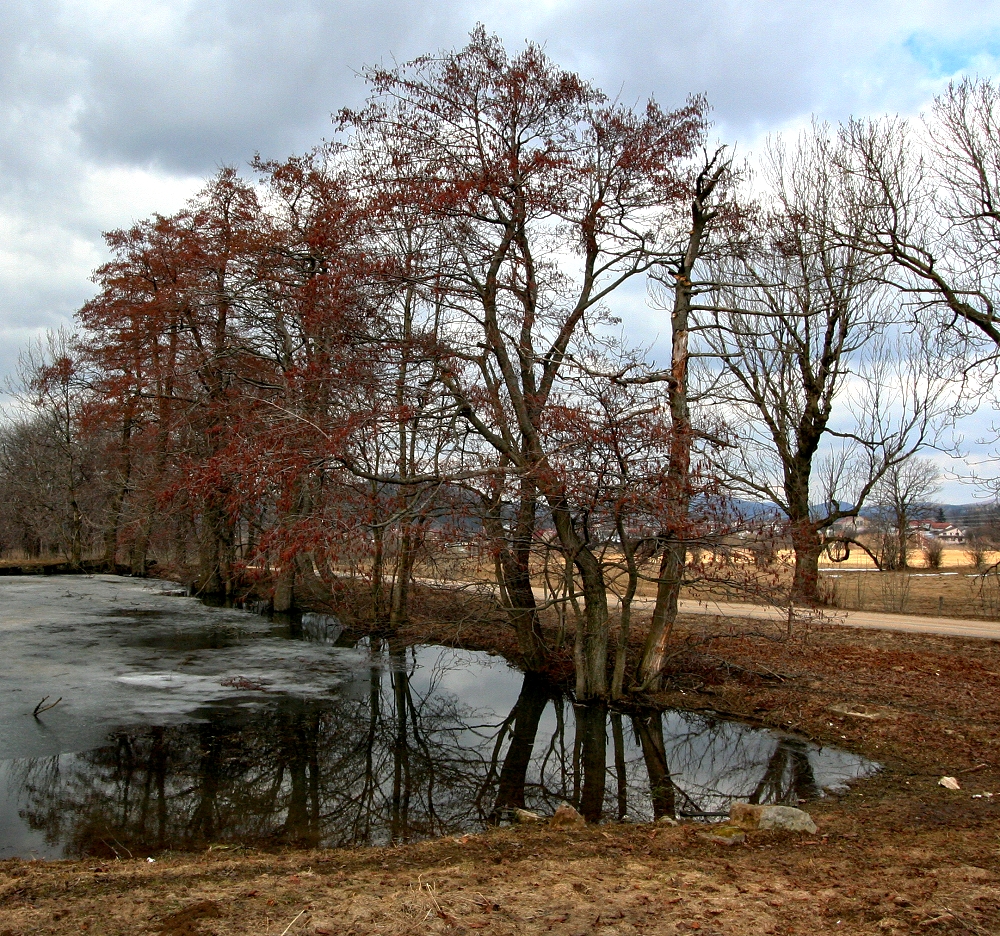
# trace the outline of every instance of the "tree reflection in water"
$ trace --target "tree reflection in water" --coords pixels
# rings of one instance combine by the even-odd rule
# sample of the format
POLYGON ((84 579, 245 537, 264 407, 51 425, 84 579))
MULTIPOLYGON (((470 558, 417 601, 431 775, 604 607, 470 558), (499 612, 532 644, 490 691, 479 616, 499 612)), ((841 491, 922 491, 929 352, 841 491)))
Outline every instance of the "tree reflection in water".
MULTIPOLYGON (((81 754, 12 762, 21 819, 44 835, 56 854, 141 854, 172 848, 187 849, 218 843, 321 845, 384 844, 476 829, 505 819, 515 807, 550 813, 562 799, 575 804, 589 821, 723 812, 734 797, 760 802, 793 802, 819 794, 824 783, 864 775, 877 768, 862 759, 710 716, 654 712, 626 717, 601 705, 577 706, 538 676, 524 675, 515 704, 506 712, 485 711, 447 689, 448 662, 462 658, 458 651, 441 651, 414 688, 418 654, 393 648, 373 651, 364 689, 321 701, 278 696, 218 711, 201 723, 124 729, 115 733, 107 746, 81 754)), ((496 666, 475 669, 476 681, 497 677, 496 666)))

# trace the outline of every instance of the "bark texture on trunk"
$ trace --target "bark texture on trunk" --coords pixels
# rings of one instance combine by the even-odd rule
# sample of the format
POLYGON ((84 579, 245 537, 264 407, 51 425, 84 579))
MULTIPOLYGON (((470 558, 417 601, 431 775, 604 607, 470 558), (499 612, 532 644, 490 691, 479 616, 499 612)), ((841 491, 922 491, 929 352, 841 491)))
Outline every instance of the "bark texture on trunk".
POLYGON ((819 560, 823 547, 822 541, 813 524, 802 524, 799 530, 793 532, 793 541, 795 556, 793 579, 790 595, 791 602, 796 606, 815 607, 822 603, 819 591, 819 560))
POLYGON ((488 512, 485 525, 497 551, 496 568, 499 576, 497 584, 501 601, 517 636, 518 646, 523 666, 526 670, 536 672, 544 668, 547 661, 547 652, 542 633, 530 573, 530 559, 535 530, 538 499, 535 486, 526 479, 520 486, 520 498, 512 530, 508 535, 499 512, 501 505, 498 500, 488 512))
POLYGON ((558 494, 550 504, 557 533, 563 547, 573 560, 580 577, 584 604, 582 619, 578 624, 574 657, 576 661, 576 697, 581 701, 604 698, 608 690, 608 610, 607 587, 602 566, 598 558, 577 530, 570 512, 564 500, 558 494))

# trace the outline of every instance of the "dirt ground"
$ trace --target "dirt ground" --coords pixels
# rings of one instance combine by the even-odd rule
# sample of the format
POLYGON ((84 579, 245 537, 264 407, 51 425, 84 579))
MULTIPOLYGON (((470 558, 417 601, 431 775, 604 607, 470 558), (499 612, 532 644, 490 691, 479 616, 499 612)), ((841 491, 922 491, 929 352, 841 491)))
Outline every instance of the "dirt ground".
MULTIPOLYGON (((0 867, 0 936, 31 934, 162 934, 166 936, 401 934, 651 934, 1000 933, 1000 642, 853 630, 826 624, 788 640, 768 631, 754 637, 738 624, 691 618, 662 703, 729 713, 849 748, 880 761, 886 769, 843 795, 807 804, 820 829, 816 836, 755 832, 733 847, 709 841, 704 824, 599 826, 563 831, 536 824, 392 848, 274 853, 215 848, 199 854, 160 854, 155 861, 1 862, 0 867), (942 775, 957 777, 961 790, 947 790, 937 783, 942 775)), ((474 646, 484 635, 466 627, 462 633, 422 634, 474 646)))

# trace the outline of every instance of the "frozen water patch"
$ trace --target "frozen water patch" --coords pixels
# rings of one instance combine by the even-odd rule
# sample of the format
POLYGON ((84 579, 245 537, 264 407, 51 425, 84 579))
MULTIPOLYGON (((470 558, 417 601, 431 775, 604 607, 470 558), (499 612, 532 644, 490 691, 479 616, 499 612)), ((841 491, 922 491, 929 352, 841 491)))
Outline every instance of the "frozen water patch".
POLYGON ((0 758, 45 756, 87 749, 101 742, 111 728, 123 724, 176 723, 204 718, 204 705, 246 694, 248 684, 263 684, 269 693, 319 699, 340 692, 362 692, 368 676, 359 671, 366 652, 323 643, 288 639, 288 631, 261 617, 236 609, 210 607, 159 582, 108 576, 68 576, 57 579, 27 576, 0 579, 0 650, 5 672, 0 688, 0 758), (39 720, 30 714, 44 694, 63 701, 39 720))
POLYGON ((561 800, 596 798, 606 818, 652 819, 660 808, 696 816, 727 809, 732 798, 792 803, 820 795, 879 769, 856 755, 707 714, 666 711, 641 718, 579 705, 551 686, 487 654, 430 646, 391 652, 365 645, 339 646, 342 624, 333 616, 309 615, 300 626, 275 623, 243 611, 210 607, 152 581, 98 577, 0 579, 0 657, 5 663, 0 706, 0 856, 106 855, 111 838, 139 855, 165 848, 196 848, 212 842, 283 842, 312 845, 380 844, 479 828, 514 801, 546 814, 561 800), (31 711, 44 694, 63 701, 36 719, 31 711), (664 774, 653 780, 659 757, 664 774))

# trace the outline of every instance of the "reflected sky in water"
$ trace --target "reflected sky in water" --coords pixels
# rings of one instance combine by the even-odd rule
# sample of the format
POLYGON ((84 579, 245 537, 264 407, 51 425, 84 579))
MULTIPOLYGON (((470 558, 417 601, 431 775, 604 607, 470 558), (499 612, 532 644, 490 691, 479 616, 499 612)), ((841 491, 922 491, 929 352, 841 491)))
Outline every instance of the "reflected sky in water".
POLYGON ((162 582, 97 576, 52 578, 10 577, 0 582, 0 857, 127 856, 217 843, 325 845, 380 844, 479 829, 524 807, 548 814, 565 799, 593 820, 646 820, 663 815, 694 816, 726 812, 732 799, 798 803, 878 769, 856 755, 708 715, 671 711, 630 716, 597 706, 579 707, 557 689, 487 654, 434 647, 345 646, 337 619, 312 614, 299 623, 277 623, 240 610, 208 607, 162 582), (30 712, 43 695, 64 700, 36 720, 30 712))

